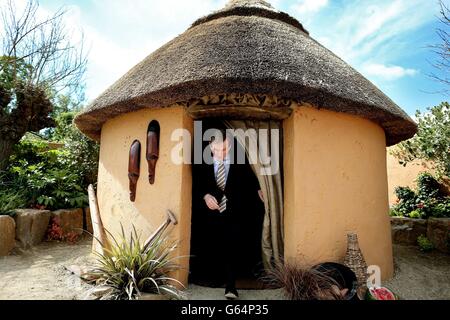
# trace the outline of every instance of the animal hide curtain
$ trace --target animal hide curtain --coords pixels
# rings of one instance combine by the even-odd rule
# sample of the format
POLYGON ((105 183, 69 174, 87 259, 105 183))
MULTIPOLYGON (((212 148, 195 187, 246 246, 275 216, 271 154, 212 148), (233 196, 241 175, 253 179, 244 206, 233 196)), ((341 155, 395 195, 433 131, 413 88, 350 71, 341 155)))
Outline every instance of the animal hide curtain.
POLYGON ((282 152, 283 148, 282 143, 282 125, 280 121, 229 120, 224 122, 227 127, 234 130, 235 136, 238 142, 245 150, 248 159, 253 170, 259 181, 261 189, 264 195, 265 213, 262 236, 262 255, 264 267, 267 271, 273 268, 281 262, 284 256, 284 225, 283 202, 282 152))

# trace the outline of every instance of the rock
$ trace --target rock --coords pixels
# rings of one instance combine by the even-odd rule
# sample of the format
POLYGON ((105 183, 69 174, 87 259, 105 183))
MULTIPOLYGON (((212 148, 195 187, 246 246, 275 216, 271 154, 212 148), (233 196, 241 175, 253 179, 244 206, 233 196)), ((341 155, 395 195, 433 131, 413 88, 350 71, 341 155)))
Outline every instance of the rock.
POLYGON ((84 300, 108 300, 111 298, 111 294, 114 292, 114 288, 107 286, 95 286, 87 292, 87 294, 84 300))
POLYGON ((0 256, 5 256, 9 254, 15 246, 15 229, 16 225, 14 219, 9 216, 0 216, 0 256))
POLYGON ((162 294, 155 294, 145 293, 141 293, 141 295, 136 299, 141 300, 157 301, 170 300, 170 297, 166 295, 162 294))
POLYGON ((75 265, 71 265, 66 267, 65 267, 68 271, 81 278, 84 280, 89 281, 93 281, 97 278, 92 274, 95 270, 95 268, 86 266, 75 265))
POLYGON ((450 218, 429 218, 428 223, 427 237, 433 244, 437 250, 446 253, 450 253, 450 218))
POLYGON ((391 217, 392 236, 392 240, 394 244, 417 245, 417 238, 421 235, 427 235, 427 220, 423 219, 416 219, 400 217, 391 217))
POLYGON ((90 208, 88 207, 87 206, 84 210, 84 230, 88 231, 89 233, 93 234, 92 220, 91 219, 90 208))
POLYGON ((61 227, 63 236, 67 236, 68 234, 72 234, 81 235, 83 232, 83 209, 63 209, 52 212, 52 219, 61 227))
POLYGON ((51 214, 51 211, 46 210, 22 209, 15 211, 16 234, 16 238, 24 248, 28 248, 37 245, 43 241, 48 227, 51 214))

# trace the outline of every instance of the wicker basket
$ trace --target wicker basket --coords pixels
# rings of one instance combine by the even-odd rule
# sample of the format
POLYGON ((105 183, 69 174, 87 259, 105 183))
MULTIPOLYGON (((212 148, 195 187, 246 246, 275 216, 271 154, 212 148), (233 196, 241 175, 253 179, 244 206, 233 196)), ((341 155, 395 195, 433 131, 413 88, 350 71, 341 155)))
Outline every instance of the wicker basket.
POLYGON ((363 255, 360 249, 358 241, 358 237, 356 233, 347 233, 347 242, 348 240, 346 256, 345 255, 344 264, 352 270, 356 275, 358 281, 358 285, 359 289, 364 290, 367 288, 367 280, 368 276, 367 271, 367 265, 363 255))

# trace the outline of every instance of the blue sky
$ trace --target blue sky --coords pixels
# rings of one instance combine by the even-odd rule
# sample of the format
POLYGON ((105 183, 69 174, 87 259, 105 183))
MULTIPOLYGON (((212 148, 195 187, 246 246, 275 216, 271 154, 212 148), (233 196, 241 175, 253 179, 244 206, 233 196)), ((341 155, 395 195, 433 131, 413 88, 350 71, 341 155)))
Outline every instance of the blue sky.
MULTIPOLYGON (((374 83, 412 116, 417 108, 423 110, 448 99, 444 94, 429 93, 440 91, 440 85, 427 76, 434 71, 430 64, 436 57, 427 46, 437 43, 436 29, 439 25, 437 19, 439 8, 437 0, 274 0, 269 2, 276 8, 286 12, 298 19, 308 30, 311 36, 330 49, 350 64, 374 83)), ((226 0, 82 0, 41 0, 41 9, 43 14, 53 11, 62 6, 66 6, 69 11, 67 18, 67 27, 74 29, 74 40, 79 30, 83 30, 87 46, 90 50, 90 59, 87 77, 87 100, 93 99, 137 63, 166 42, 185 31, 195 19, 224 6, 226 0)))

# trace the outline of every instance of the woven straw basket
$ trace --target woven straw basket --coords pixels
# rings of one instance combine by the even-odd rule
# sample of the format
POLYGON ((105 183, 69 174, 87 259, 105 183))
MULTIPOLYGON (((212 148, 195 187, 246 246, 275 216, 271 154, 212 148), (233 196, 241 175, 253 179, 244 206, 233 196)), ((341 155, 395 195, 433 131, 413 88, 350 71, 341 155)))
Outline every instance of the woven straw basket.
POLYGON ((361 251, 358 241, 358 237, 356 233, 352 232, 347 234, 347 239, 348 243, 347 246, 347 250, 344 261, 344 265, 350 268, 356 275, 358 282, 358 287, 361 289, 365 289, 367 286, 367 280, 368 276, 367 271, 367 264, 361 251))

